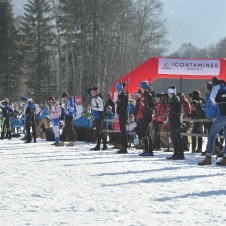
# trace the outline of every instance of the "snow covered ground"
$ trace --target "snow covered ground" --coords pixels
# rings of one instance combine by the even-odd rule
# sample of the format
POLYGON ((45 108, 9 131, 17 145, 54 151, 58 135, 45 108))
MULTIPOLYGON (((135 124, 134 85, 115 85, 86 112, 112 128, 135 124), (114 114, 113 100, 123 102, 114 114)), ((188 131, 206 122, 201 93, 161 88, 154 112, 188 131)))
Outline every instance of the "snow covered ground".
POLYGON ((137 156, 137 151, 131 150, 128 155, 116 155, 114 150, 95 152, 88 151, 93 144, 78 143, 75 148, 59 148, 53 147, 47 142, 43 142, 39 140, 37 144, 24 144, 17 139, 10 141, 5 140, 0 142, 0 158, 1 162, 0 175, 0 226, 41 225, 130 225, 146 225, 150 226, 161 225, 208 225, 212 226, 219 225, 226 225, 226 169, 214 165, 207 167, 198 167, 197 162, 203 157, 188 153, 185 161, 168 161, 164 159, 171 153, 156 152, 155 157, 146 159, 137 156))

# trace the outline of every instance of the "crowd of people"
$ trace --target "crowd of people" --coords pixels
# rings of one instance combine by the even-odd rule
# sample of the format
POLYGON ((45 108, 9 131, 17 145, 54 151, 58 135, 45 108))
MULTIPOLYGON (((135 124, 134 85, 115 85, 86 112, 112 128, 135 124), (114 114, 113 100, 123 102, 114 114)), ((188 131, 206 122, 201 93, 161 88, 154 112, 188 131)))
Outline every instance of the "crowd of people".
MULTIPOLYGON (((108 150, 108 144, 113 144, 114 148, 118 148, 117 154, 126 154, 128 150, 133 144, 136 149, 144 149, 140 156, 144 157, 153 156, 153 151, 160 151, 162 146, 161 133, 164 129, 169 132, 174 154, 166 159, 171 160, 185 160, 184 152, 190 150, 190 145, 188 132, 191 128, 191 153, 200 153, 205 156, 204 160, 198 163, 200 165, 211 165, 211 158, 215 151, 216 147, 222 152, 217 154, 223 158, 216 165, 226 166, 226 148, 224 138, 217 139, 216 134, 223 135, 226 139, 226 82, 214 77, 211 82, 205 83, 206 94, 206 98, 202 98, 200 90, 195 90, 188 94, 187 98, 182 92, 178 93, 174 85, 169 86, 166 93, 156 94, 151 88, 147 81, 140 82, 138 91, 130 98, 128 93, 125 89, 126 84, 122 82, 118 83, 115 88, 117 92, 117 99, 114 103, 112 99, 112 93, 107 93, 105 102, 98 86, 91 87, 87 91, 91 99, 90 107, 84 105, 81 117, 91 118, 93 127, 95 127, 96 146, 90 151, 108 150), (203 135, 204 131, 208 134, 207 146, 203 148, 203 135), (191 127, 192 119, 194 122, 191 127)), ((49 97, 48 103, 43 102, 37 105, 32 98, 22 96, 20 99, 23 107, 24 137, 21 139, 26 143, 36 143, 41 131, 47 130, 51 127, 54 133, 55 141, 52 145, 59 147, 64 147, 66 142, 68 147, 74 147, 76 140, 76 133, 74 127, 74 118, 76 114, 76 109, 75 98, 66 93, 62 93, 61 99, 65 106, 64 108, 54 97, 49 97), (62 119, 64 123, 60 133, 61 123, 62 119)), ((10 106, 9 101, 6 97, 0 104, 2 111, 1 139, 11 139, 12 135, 12 130, 10 121, 12 117, 18 114, 17 109, 10 106)), ((170 145, 166 150, 170 150, 170 145)))

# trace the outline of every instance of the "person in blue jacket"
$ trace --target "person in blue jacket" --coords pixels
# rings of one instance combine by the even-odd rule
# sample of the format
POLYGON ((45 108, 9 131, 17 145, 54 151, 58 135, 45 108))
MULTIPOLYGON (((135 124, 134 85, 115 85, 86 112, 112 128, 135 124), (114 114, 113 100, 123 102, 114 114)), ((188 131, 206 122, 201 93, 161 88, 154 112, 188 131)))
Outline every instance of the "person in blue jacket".
POLYGON ((9 101, 6 97, 4 100, 0 101, 0 106, 2 110, 2 126, 1 139, 4 139, 5 131, 6 129, 6 137, 9 139, 11 139, 11 135, 10 120, 10 116, 15 113, 14 112, 12 108, 9 104, 9 101))
MULTIPOLYGON (((216 117, 221 115, 219 105, 213 105, 213 104, 210 98, 210 94, 212 90, 213 86, 211 82, 207 82, 205 85, 206 95, 206 101, 205 110, 206 118, 210 120, 211 119, 216 118, 216 117)), ((213 123, 212 121, 205 125, 208 132, 208 134, 213 123)), ((201 153, 204 157, 206 155, 206 151, 201 153)), ((218 144, 218 140, 216 140, 216 144, 218 144)))
POLYGON ((74 130, 73 125, 73 117, 76 110, 74 98, 69 96, 68 94, 64 92, 61 97, 64 102, 66 102, 65 115, 65 123, 62 134, 61 138, 61 142, 55 146, 64 146, 64 143, 67 139, 67 137, 70 141, 70 143, 65 146, 73 147, 75 144, 74 130))
POLYGON ((45 102, 44 102, 39 105, 40 109, 40 111, 38 115, 38 120, 39 124, 36 129, 36 133, 38 134, 39 133, 42 126, 43 124, 47 130, 50 126, 49 119, 49 111, 47 107, 46 106, 45 102))

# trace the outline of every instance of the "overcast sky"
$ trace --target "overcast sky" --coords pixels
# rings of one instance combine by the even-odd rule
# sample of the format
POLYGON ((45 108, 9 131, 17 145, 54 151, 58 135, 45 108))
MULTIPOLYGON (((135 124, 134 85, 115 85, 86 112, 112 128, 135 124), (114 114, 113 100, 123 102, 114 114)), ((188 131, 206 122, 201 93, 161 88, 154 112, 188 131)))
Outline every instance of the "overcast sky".
POLYGON ((181 44, 190 42, 199 47, 205 47, 209 45, 218 41, 226 36, 226 0, 162 0, 164 6, 165 16, 167 20, 168 34, 168 40, 172 43, 169 49, 169 53, 178 49, 181 44))
MULTIPOLYGON (((226 0, 161 0, 164 4, 164 9, 165 15, 163 15, 167 20, 166 26, 168 29, 168 39, 171 43, 168 54, 175 51, 184 43, 193 43, 197 47, 201 48, 209 45, 218 41, 226 36, 226 0)), ((23 4, 27 0, 13 0, 16 15, 23 13, 23 4)))

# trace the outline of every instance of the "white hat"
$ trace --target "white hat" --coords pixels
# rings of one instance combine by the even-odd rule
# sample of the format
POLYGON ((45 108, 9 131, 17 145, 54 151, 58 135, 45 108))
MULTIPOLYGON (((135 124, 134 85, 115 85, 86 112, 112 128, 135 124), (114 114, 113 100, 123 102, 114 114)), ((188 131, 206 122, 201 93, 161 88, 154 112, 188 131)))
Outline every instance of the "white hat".
POLYGON ((168 93, 171 94, 176 94, 176 87, 175 89, 171 88, 168 88, 168 93))

